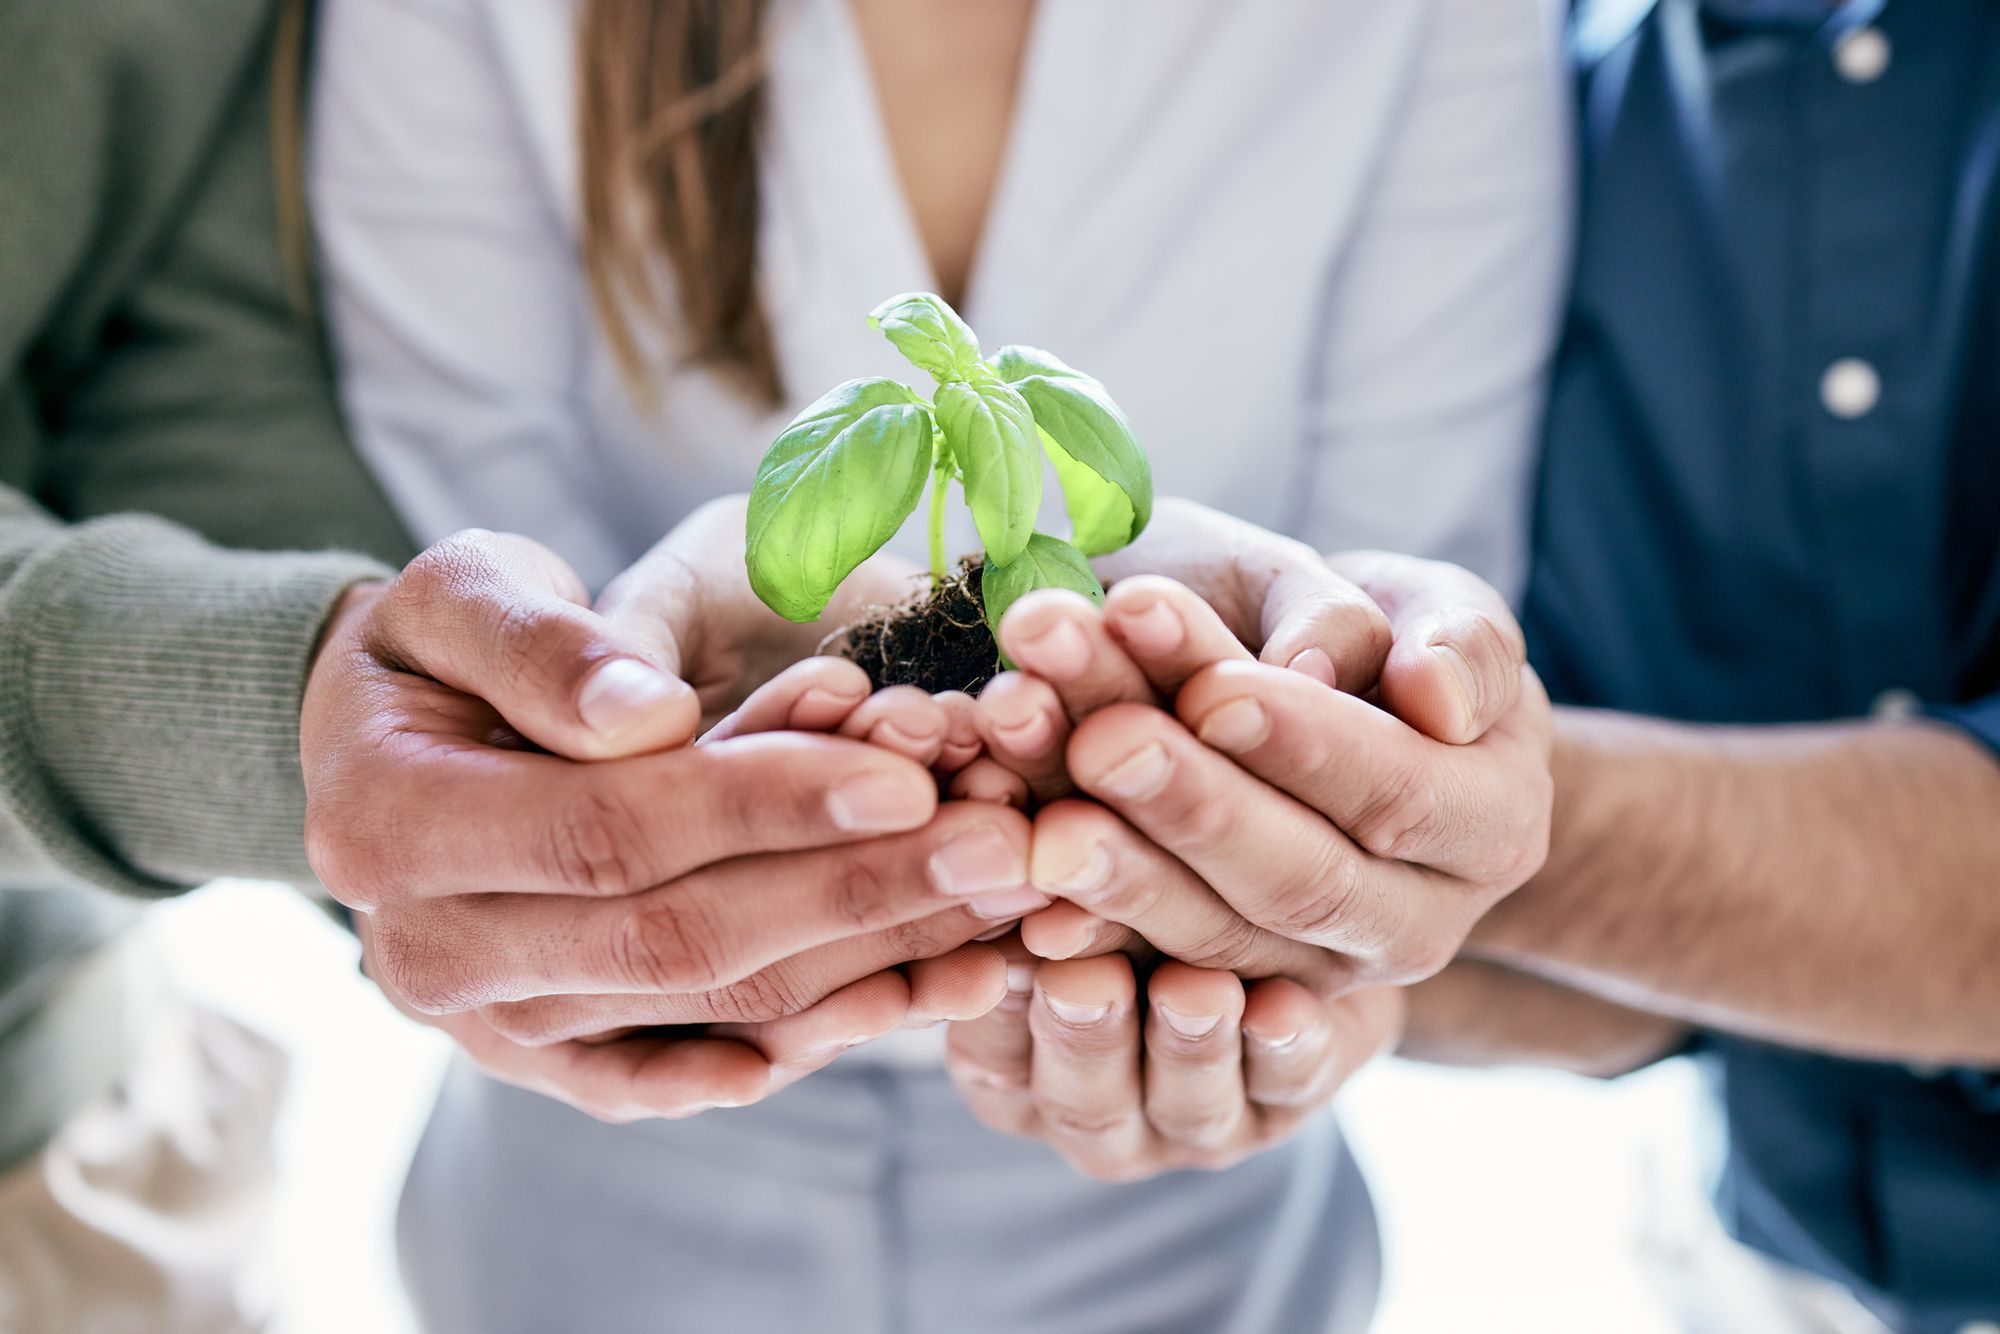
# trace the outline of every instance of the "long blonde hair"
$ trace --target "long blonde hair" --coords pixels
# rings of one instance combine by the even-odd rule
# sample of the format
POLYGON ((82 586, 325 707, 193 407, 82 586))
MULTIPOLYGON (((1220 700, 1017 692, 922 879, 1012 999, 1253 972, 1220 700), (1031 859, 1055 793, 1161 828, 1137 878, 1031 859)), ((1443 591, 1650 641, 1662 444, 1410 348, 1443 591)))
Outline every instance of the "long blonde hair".
POLYGON ((644 385, 638 322, 674 328, 692 360, 727 373, 754 399, 775 406, 784 389, 759 284, 756 261, 760 207, 757 146, 764 112, 766 0, 587 0, 577 21, 582 213, 582 260, 594 304, 620 366, 636 388, 644 385), (678 312, 664 310, 656 274, 662 254, 671 266, 678 312))

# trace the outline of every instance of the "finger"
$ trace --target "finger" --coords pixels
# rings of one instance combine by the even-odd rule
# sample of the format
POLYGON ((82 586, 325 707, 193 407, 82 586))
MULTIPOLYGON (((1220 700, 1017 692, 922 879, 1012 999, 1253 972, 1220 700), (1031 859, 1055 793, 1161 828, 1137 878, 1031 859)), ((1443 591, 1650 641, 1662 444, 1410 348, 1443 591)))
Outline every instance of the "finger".
POLYGON ((1022 920, 1020 926, 1021 940, 1025 947, 1039 958, 1053 960, 1121 952, 1134 956, 1153 953, 1147 942, 1129 927, 1103 919, 1076 903, 1059 900, 1022 920))
POLYGON ((1258 610, 1263 639, 1259 660, 1272 665, 1287 667, 1352 694, 1363 695, 1376 688, 1393 641, 1387 616, 1364 591, 1318 562, 1287 566, 1266 583, 1258 610))
POLYGON ((1104 705, 1121 700, 1150 700, 1155 697, 1145 677, 1107 633, 1100 610, 1080 594, 1060 589, 1041 589, 1022 598, 1007 610, 999 628, 999 642, 1006 659, 1021 670, 1038 676, 1054 687, 1070 720, 1078 720, 1104 705))
POLYGON ((877 747, 842 739, 790 734, 751 736, 654 755, 582 765, 546 755, 437 744, 435 737, 397 731, 358 754, 358 771, 318 783, 306 830, 312 864, 335 897, 355 908, 478 892, 599 896, 625 896, 720 860, 752 853, 825 846, 919 828, 936 813, 936 782, 925 768, 877 747))
POLYGON ((718 1039, 630 1037, 603 1044, 570 1043, 533 1049, 509 1042, 475 1015, 466 1014, 432 1022, 454 1038, 484 1072, 505 1082, 558 1099, 606 1122, 623 1123, 647 1117, 680 1118, 717 1107, 748 1105, 768 1094, 772 1083, 772 1067, 762 1055, 741 1043, 718 1039))
POLYGON ((940 757, 951 725, 944 706, 926 691, 908 685, 889 687, 876 692, 855 708, 839 729, 842 736, 859 739, 902 755, 929 768, 940 757))
POLYGON ((1070 731, 1069 717, 1055 688, 1046 681, 1015 670, 996 675, 978 696, 975 720, 990 758, 1021 777, 1036 800, 1049 800, 1071 790, 1062 752, 1070 731))
POLYGON ((1382 552, 1349 552, 1327 557, 1330 566, 1354 581, 1388 616, 1394 645, 1383 668, 1380 689, 1383 706, 1414 728, 1438 740, 1462 744, 1478 739, 1511 711, 1519 696, 1526 651, 1520 627, 1503 597, 1489 584, 1456 565, 1382 552))
MULTIPOLYGON (((1080 724, 1069 746, 1070 768, 1080 787, 1185 866, 1243 918, 1288 939, 1356 956, 1377 981, 1413 979, 1444 965, 1481 904, 1469 887, 1432 868, 1372 857, 1322 815, 1198 741, 1172 717, 1149 707, 1116 704, 1080 724)), ((1288 678, 1328 699, 1369 707, 1296 674, 1258 664, 1225 663, 1196 676, 1247 671, 1288 678)), ((1115 921, 1122 916, 1083 890, 1058 890, 1115 921)), ((1035 883, 1050 890, 1080 881, 1048 878, 1035 883)), ((1151 930, 1128 921, 1152 940, 1151 930)))
POLYGON ((1013 897, 1026 878, 1028 823, 1015 812, 983 805, 946 806, 926 828, 857 845, 741 858, 704 868, 654 890, 617 898, 570 898, 546 895, 461 895, 409 910, 383 909, 373 915, 373 932, 383 977, 422 1011, 444 1012, 539 995, 708 992, 723 989, 805 950, 932 916, 962 902, 976 913, 1020 915, 1047 902, 1036 894, 1025 906, 1013 897))
POLYGON ((1127 548, 1095 562, 1114 588, 1129 574, 1150 573, 1177 579, 1210 604, 1239 641, 1258 650, 1263 661, 1295 667, 1329 681, 1337 675, 1343 688, 1362 694, 1372 688, 1390 646, 1387 620, 1365 593, 1331 571, 1320 554, 1305 544, 1183 500, 1163 499, 1146 534, 1127 548))
MULTIPOLYGON (((1347 963, 1324 949, 1287 938, 1248 921, 1184 862, 1133 829, 1123 818, 1095 803, 1070 799, 1044 808, 1036 815, 1029 867, 1031 883, 1043 892, 1067 900, 1106 922, 1121 924, 1155 950, 1189 964, 1253 976, 1289 975, 1329 991, 1346 979, 1347 963)), ((1039 938, 1047 927, 1022 936, 1039 955, 1039 938)))
POLYGON ((378 597, 363 628, 363 647, 379 661, 489 702, 516 731, 547 750, 576 760, 638 754, 683 745, 693 738, 702 711, 693 689, 679 678, 679 662, 613 627, 588 608, 585 592, 574 574, 552 553, 525 538, 470 529, 423 551, 378 597))
POLYGON ((961 771, 984 753, 984 744, 978 732, 976 700, 964 691, 952 690, 937 693, 934 698, 945 713, 948 725, 945 741, 934 767, 940 774, 952 775, 961 771))
POLYGON ((1531 672, 1525 674, 1526 703, 1490 729, 1478 744, 1458 746, 1432 741, 1385 711, 1292 674, 1258 665, 1222 664, 1195 677, 1176 700, 1177 714, 1204 743, 1323 815, 1372 855, 1428 866, 1477 883, 1519 884, 1539 866, 1545 848, 1550 792, 1547 770, 1547 702, 1531 672))
POLYGON ((981 756, 956 774, 951 780, 947 792, 951 799, 992 803, 1025 810, 1029 804, 1030 794, 1027 782, 988 756, 981 756))
POLYGON ((992 924, 962 907, 870 934, 825 945, 782 960, 737 983, 707 992, 675 994, 584 994, 552 995, 486 1006, 480 1011, 497 1031, 523 1045, 541 1045, 635 1028, 724 1023, 762 1023, 805 1011, 848 984, 881 972, 951 953, 986 931, 992 924))
POLYGON ((1151 1147, 1151 1134, 1144 1120, 1135 980, 1129 961, 1119 954, 1090 959, 1042 963, 1035 974, 1035 998, 1027 1011, 1033 1043, 1030 1065, 1036 1115, 1045 1136, 1074 1164, 1090 1175, 1114 1179, 1127 1177, 1143 1166, 1151 1147))
POLYGON ((1036 1124, 1031 1082, 1032 1039, 1026 1016, 1032 995, 1037 962, 1027 957, 1015 940, 1001 943, 1004 962, 1004 992, 999 1002, 984 1016, 951 1024, 947 1032, 946 1068, 963 1098, 980 1122, 1003 1133, 1028 1134, 1036 1124))
POLYGON ((872 688, 868 676, 858 665, 841 658, 815 657, 795 663, 753 692, 740 707, 722 719, 700 739, 705 745, 739 736, 787 730, 834 733, 869 696, 872 688))
POLYGON ((772 1067, 771 1085, 773 1092, 825 1066, 845 1052, 900 1028, 908 1015, 910 994, 905 978, 893 970, 885 970, 846 986, 802 1012, 759 1024, 714 1025, 707 1036, 736 1040, 762 1054, 772 1067))
POLYGON ((1273 1112, 1309 1112, 1323 1107, 1353 1073, 1370 1060, 1393 1048, 1400 1031, 1404 1003, 1400 990, 1371 988, 1328 1002, 1282 978, 1254 983, 1248 990, 1243 1019, 1246 1085, 1249 1097, 1267 1120, 1273 1112))
POLYGON ((1178 1152, 1184 1161, 1217 1166, 1248 1147, 1255 1125, 1246 1093, 1240 1027, 1245 1001, 1244 985, 1234 974, 1168 961, 1155 970, 1148 982, 1149 1011, 1145 1033, 1144 1103, 1146 1118, 1154 1133, 1178 1152))
POLYGON ((915 960, 905 968, 910 996, 909 1013, 905 1023, 912 1026, 929 1026, 939 1022, 971 1020, 991 1011, 1007 994, 1006 962, 1002 950, 993 944, 973 942, 935 958, 915 960))
POLYGON ((1110 634, 1146 676, 1157 695, 1170 699, 1188 677, 1211 662, 1255 659, 1210 606, 1184 585, 1161 576, 1139 576, 1119 581, 1107 592, 1103 616, 1110 634))

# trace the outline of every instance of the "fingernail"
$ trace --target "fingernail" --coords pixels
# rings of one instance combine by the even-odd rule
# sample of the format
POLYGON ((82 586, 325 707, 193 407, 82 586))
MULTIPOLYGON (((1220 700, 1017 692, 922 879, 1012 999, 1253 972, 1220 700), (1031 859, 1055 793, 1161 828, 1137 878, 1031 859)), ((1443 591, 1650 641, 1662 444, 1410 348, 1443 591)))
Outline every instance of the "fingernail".
POLYGON ((1010 993, 1020 995, 1028 994, 1032 991, 1037 969, 1034 965, 1009 965, 1006 969, 1006 981, 1007 989, 1010 993))
POLYGON ((967 907, 976 915, 990 920, 1015 919, 1049 905, 1051 901, 1047 896, 1033 889, 1019 889, 995 894, 977 895, 967 900, 967 907))
POLYGON ((1186 636, 1185 626, 1179 614, 1163 600, 1157 600, 1140 610, 1128 610, 1120 619, 1124 637, 1146 651, 1157 653, 1169 652, 1181 646, 1186 636))
POLYGON ((1114 796, 1130 800, 1142 799, 1154 795, 1164 787, 1171 770, 1171 763, 1163 747, 1156 742, 1146 745, 1103 773, 1094 786, 1114 796))
POLYGON ((913 749, 926 749, 939 738, 942 728, 934 726, 924 731, 914 731, 906 724, 884 720, 877 728, 878 738, 873 738, 879 744, 895 743, 913 749))
POLYGON ((1063 616, 1039 635, 1022 641, 1021 648, 1033 658, 1032 668, 1039 674, 1061 680, 1066 680, 1082 673, 1089 663, 1089 645, 1083 633, 1067 616, 1063 616))
POLYGON ((1315 647, 1303 650, 1290 659, 1287 665, 1288 669, 1299 672, 1319 681, 1330 688, 1335 686, 1336 680, 1334 665, 1330 657, 1324 650, 1315 647))
POLYGON ((1299 1034, 1296 1030, 1288 1033, 1272 1036, 1265 1036, 1252 1033, 1246 1035, 1255 1043, 1267 1051, 1277 1051, 1285 1049, 1297 1041, 1299 1034))
POLYGON ((956 896, 978 895, 1000 890, 1015 890, 1025 885, 1028 877, 1023 853, 1017 844, 989 826, 963 833, 943 845, 931 855, 928 865, 932 881, 940 892, 956 896))
POLYGON ((803 692, 794 704, 792 714, 796 716, 809 710, 830 713, 837 713, 854 708, 863 696, 859 694, 850 695, 836 692, 827 688, 815 686, 803 692))
POLYGON ((926 807, 914 783, 896 774, 877 773, 848 778, 835 786, 827 793, 826 802, 830 817, 838 828, 850 832, 884 832, 906 830, 921 824, 926 807))
POLYGON ((976 936, 974 941, 983 943, 996 940, 1008 934, 1013 928, 1012 924, 1003 922, 976 936))
POLYGON ((1112 1006, 1109 1002, 1092 1005, 1063 1000, 1044 992, 1043 997, 1050 1011, 1064 1022, 1073 1026, 1090 1026, 1101 1022, 1109 1016, 1112 1006))
POLYGON ((1216 749, 1231 753, 1246 752, 1262 744, 1269 737, 1270 723, 1268 715, 1258 701, 1246 697, 1231 701, 1212 711, 1197 728, 1197 736, 1204 743, 1216 749))
POLYGON ((1038 888, 1072 894, 1085 894, 1100 888, 1109 880, 1112 869, 1112 860, 1108 849, 1103 844, 1094 844, 1083 860, 1062 872, 1044 876, 1034 876, 1031 868, 1031 877, 1038 888))
POLYGON ((642 661, 630 658, 616 658, 602 664, 588 676, 578 696, 577 709, 585 724, 601 737, 613 737, 623 732, 653 706, 686 686, 642 661))
POLYGON ((994 732, 1009 751, 1024 758, 1038 758, 1048 747, 1052 739, 1053 727, 1048 715, 1037 709, 1026 719, 1012 724, 994 723, 994 732))
POLYGON ((1455 687, 1459 702, 1461 717, 1469 728, 1475 720, 1477 705, 1477 681, 1469 661, 1456 647, 1448 643, 1437 643, 1430 646, 1430 651, 1446 664, 1455 687))
POLYGON ((1153 1010, 1169 1028, 1181 1037, 1192 1040, 1205 1037, 1215 1030, 1221 1019, 1220 1015, 1201 1016, 1184 1014, 1164 1005, 1154 1004, 1153 1010))

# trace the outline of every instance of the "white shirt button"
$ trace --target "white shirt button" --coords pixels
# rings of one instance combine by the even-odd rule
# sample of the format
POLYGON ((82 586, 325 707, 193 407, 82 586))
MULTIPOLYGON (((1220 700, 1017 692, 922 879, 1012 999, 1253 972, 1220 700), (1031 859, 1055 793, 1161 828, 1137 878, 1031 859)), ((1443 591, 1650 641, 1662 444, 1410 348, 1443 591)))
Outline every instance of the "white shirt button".
POLYGON ((1869 414, 1878 404, 1882 388, 1879 374, 1871 364, 1858 358, 1843 358, 1826 367, 1820 382, 1820 399, 1825 410, 1834 417, 1844 420, 1856 420, 1869 414))
POLYGON ((1874 82, 1884 74, 1891 62, 1892 48, 1889 38, 1877 27, 1862 27, 1847 34, 1838 41, 1833 51, 1835 68, 1841 77, 1851 84, 1862 85, 1874 82))
POLYGON ((1871 713, 1874 718, 1886 721, 1908 720, 1922 709, 1922 701, 1916 693, 1902 688, 1893 688, 1881 691, 1872 702, 1871 713))

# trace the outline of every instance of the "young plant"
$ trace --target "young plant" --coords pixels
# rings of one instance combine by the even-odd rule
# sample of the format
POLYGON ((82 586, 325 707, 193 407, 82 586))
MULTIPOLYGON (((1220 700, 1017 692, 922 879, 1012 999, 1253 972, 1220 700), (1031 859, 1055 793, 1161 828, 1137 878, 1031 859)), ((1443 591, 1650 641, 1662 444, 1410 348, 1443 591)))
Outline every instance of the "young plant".
POLYGON ((1100 602, 1103 594, 1087 559, 1125 546, 1150 519, 1152 485, 1149 467, 1124 415, 1097 381, 1039 350, 1011 345, 984 359, 972 330, 935 294, 893 296, 868 318, 904 356, 936 382, 930 399, 889 378, 856 378, 834 388, 795 419, 771 446, 758 468, 749 503, 746 559, 752 586, 766 605, 794 622, 816 620, 845 577, 898 533, 929 485, 929 562, 934 586, 945 582, 944 511, 951 484, 959 483, 984 549, 980 591, 987 625, 995 632, 1008 607, 1036 588, 1068 588, 1100 602), (1073 531, 1069 541, 1034 530, 1043 495, 1043 456, 1053 465, 1073 531))

